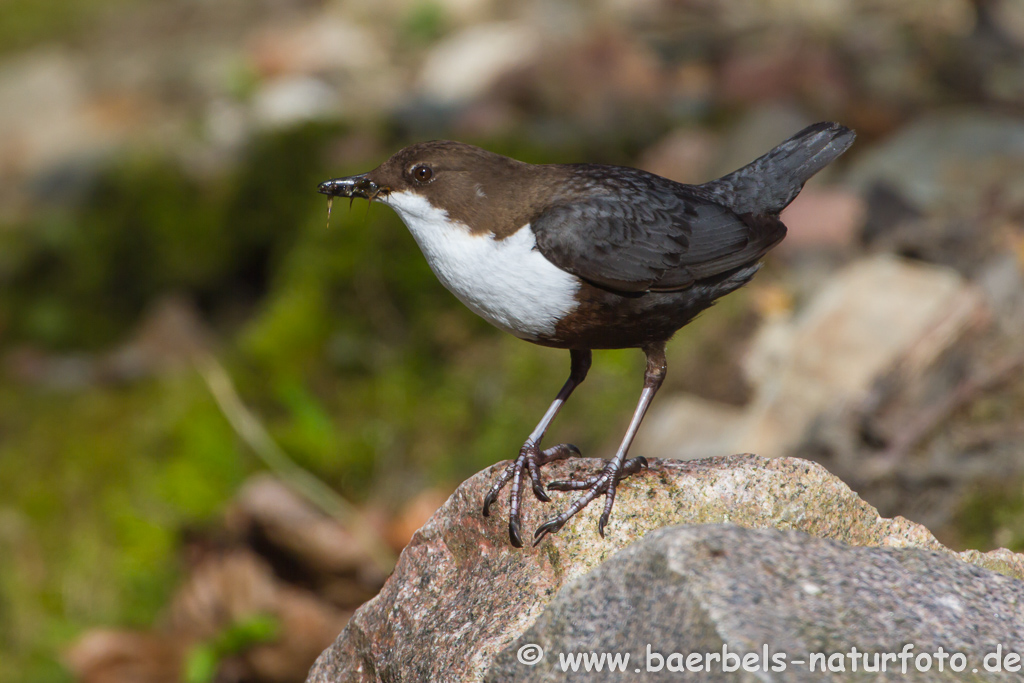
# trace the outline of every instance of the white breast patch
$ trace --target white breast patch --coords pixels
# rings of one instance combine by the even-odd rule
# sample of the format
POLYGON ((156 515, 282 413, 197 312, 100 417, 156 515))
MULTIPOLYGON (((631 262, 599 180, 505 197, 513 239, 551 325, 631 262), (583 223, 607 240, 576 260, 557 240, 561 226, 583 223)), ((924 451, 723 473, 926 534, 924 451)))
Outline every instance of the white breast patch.
POLYGON ((433 207, 427 199, 413 192, 390 193, 379 200, 395 209, 412 234, 441 283, 469 308, 495 326, 521 338, 532 339, 554 335, 557 322, 578 306, 574 296, 580 286, 575 277, 553 265, 535 248, 536 240, 528 225, 502 241, 490 235, 474 235, 467 226, 449 218, 446 211, 433 207))

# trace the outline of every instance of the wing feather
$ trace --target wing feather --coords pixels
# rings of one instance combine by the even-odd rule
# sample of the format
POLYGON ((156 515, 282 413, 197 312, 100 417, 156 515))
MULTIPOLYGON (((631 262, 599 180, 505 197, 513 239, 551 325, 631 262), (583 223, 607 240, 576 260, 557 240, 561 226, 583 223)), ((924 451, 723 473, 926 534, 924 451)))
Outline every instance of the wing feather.
POLYGON ((698 188, 683 185, 633 169, 616 169, 632 175, 624 182, 618 177, 613 191, 606 166, 602 173, 608 192, 581 192, 543 211, 531 221, 539 250, 555 265, 596 285, 619 292, 635 293, 653 289, 660 290, 683 289, 702 279, 714 277, 756 261, 785 235, 785 228, 776 217, 739 215, 701 195, 698 188))

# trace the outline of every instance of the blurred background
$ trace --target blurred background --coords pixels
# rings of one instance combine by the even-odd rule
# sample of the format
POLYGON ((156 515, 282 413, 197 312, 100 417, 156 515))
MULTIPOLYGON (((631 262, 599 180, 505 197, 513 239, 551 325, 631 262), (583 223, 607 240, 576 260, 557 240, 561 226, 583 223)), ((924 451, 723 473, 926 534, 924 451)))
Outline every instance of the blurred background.
MULTIPOLYGON (((330 228, 319 181, 371 169, 410 141, 451 137, 532 162, 602 162, 637 166, 683 182, 701 182, 738 168, 814 120, 839 120, 859 133, 855 147, 811 184, 784 217, 792 230, 754 282, 683 330, 669 348, 669 375, 633 454, 685 458, 748 451, 813 458, 841 477, 882 513, 921 521, 952 548, 1024 547, 1024 348, 1024 1, 1015 0, 316 0, 7 0, 0 4, 0 681, 298 681, 356 606, 375 593, 400 548, 463 478, 515 454, 568 373, 568 354, 523 343, 479 321, 438 284, 400 221, 385 207, 335 203, 330 228)), ((593 372, 555 424, 550 438, 578 444, 585 454, 608 456, 624 429, 641 387, 642 353, 597 352, 593 372)))

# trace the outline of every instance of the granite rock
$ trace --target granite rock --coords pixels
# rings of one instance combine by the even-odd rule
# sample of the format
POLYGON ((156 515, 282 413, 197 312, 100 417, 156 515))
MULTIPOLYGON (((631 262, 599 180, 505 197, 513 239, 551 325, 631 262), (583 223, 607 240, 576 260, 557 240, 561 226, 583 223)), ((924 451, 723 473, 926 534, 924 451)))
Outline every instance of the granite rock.
POLYGON ((715 524, 673 527, 653 532, 588 574, 563 587, 536 623, 502 652, 487 673, 485 681, 563 681, 571 670, 571 657, 585 653, 619 655, 615 670, 577 659, 575 664, 588 681, 621 681, 626 673, 631 680, 790 681, 900 680, 907 681, 1019 680, 1020 663, 1009 654, 1024 652, 1024 583, 962 562, 948 555, 914 548, 858 548, 796 532, 715 524))
MULTIPOLYGON (((649 470, 622 483, 605 539, 596 532, 600 506, 594 504, 536 547, 516 550, 507 542, 507 500, 503 495, 488 519, 479 514, 482 498, 503 465, 498 464, 466 481, 412 540, 380 594, 360 608, 333 645, 322 654, 309 675, 310 683, 345 681, 470 681, 482 679, 500 653, 535 623, 561 588, 601 565, 621 549, 657 529, 678 524, 731 524, 746 528, 796 531, 854 546, 921 549, 1019 578, 1024 577, 1024 557, 1006 551, 953 553, 941 545, 927 529, 902 518, 885 519, 834 476, 815 463, 794 459, 767 459, 749 454, 685 462, 651 460, 649 470)), ((554 503, 542 504, 527 495, 524 513, 524 530, 530 530, 569 503, 570 494, 554 494, 554 503)), ((592 473, 603 463, 599 460, 581 459, 553 464, 543 470, 547 481, 592 473)))

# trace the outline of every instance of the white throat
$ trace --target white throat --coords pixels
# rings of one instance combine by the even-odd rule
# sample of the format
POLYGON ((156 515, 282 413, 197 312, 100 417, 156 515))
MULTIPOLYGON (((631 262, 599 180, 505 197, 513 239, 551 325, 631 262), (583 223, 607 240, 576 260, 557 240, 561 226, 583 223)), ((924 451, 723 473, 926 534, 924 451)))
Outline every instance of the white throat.
POLYGON ((574 296, 579 287, 578 279, 555 266, 536 249, 535 237, 528 224, 502 241, 490 235, 474 235, 466 225, 450 219, 446 211, 433 207, 427 199, 413 192, 398 192, 379 199, 395 209, 414 237, 435 274, 444 286, 469 308, 495 326, 522 338, 534 340, 554 335, 557 322, 578 306, 574 296))

